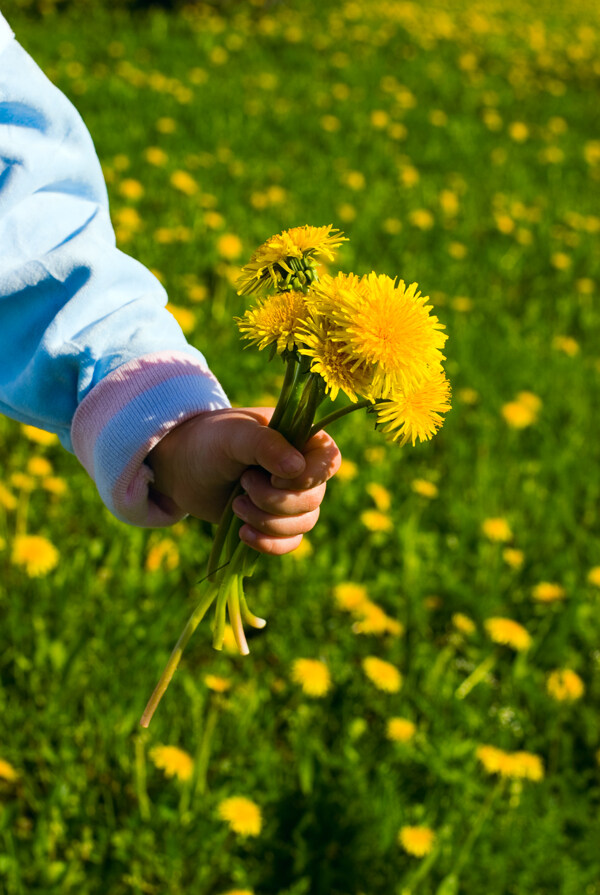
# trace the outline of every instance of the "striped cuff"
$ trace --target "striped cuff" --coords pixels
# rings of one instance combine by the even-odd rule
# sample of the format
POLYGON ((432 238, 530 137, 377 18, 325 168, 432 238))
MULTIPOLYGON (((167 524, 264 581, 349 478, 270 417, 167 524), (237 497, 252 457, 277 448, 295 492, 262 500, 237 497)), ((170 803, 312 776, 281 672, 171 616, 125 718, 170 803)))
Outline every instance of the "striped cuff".
POLYGON ((203 366, 185 353, 168 351, 146 355, 119 367, 98 383, 80 404, 73 419, 71 435, 74 452, 95 482, 102 499, 110 511, 121 521, 143 527, 159 527, 173 524, 184 516, 174 506, 158 505, 149 497, 149 488, 153 480, 153 472, 144 461, 151 449, 174 427, 201 412, 230 406, 226 396, 216 378, 203 366))

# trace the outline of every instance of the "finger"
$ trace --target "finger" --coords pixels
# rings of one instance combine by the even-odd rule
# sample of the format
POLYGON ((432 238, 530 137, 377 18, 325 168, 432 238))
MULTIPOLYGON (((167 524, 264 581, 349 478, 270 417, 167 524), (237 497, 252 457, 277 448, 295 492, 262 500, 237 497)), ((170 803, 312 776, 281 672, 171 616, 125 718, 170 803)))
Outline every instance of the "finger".
POLYGON ((298 451, 277 431, 248 416, 243 416, 230 420, 234 424, 226 427, 224 449, 230 459, 246 466, 258 465, 280 478, 285 480, 296 477, 304 470, 306 463, 302 454, 298 451))
POLYGON ((327 484, 323 483, 309 490, 285 490, 273 487, 269 474, 257 468, 246 470, 241 478, 241 483, 253 504, 260 509, 270 514, 294 516, 315 510, 322 502, 326 489, 327 484))
POLYGON ((238 517, 258 532, 276 537, 290 537, 310 531, 315 525, 319 517, 320 511, 319 507, 311 511, 297 515, 275 515, 265 512, 254 505, 247 495, 238 498, 234 501, 233 510, 238 517))
POLYGON ((303 490, 310 489, 329 480, 339 470, 341 463, 341 454, 334 440, 323 429, 310 439, 303 450, 306 465, 303 471, 291 479, 274 474, 271 479, 272 487, 292 490, 303 490))
POLYGON ((292 537, 285 537, 275 538, 256 532, 251 527, 244 525, 240 531, 240 537, 244 542, 257 551, 264 554, 275 555, 283 555, 293 551, 299 546, 302 540, 302 534, 292 537))

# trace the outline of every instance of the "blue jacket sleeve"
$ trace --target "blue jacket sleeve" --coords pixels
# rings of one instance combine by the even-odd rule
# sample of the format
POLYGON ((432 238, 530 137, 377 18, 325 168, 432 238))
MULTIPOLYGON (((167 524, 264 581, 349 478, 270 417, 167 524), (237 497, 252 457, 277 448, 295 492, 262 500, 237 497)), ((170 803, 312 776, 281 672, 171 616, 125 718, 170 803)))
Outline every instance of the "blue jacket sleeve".
POLYGON ((118 517, 141 524, 147 515, 139 503, 134 512, 116 508, 109 492, 116 485, 127 493, 148 451, 171 427, 199 411, 229 406, 227 399, 200 352, 188 344, 174 317, 164 308, 168 297, 158 280, 141 264, 116 248, 103 176, 90 135, 72 104, 46 77, 13 36, 0 15, 0 413, 58 434, 65 448, 74 451, 96 481, 104 501, 118 517), (92 442, 87 435, 100 414, 92 442), (71 428, 78 409, 79 433, 71 428))

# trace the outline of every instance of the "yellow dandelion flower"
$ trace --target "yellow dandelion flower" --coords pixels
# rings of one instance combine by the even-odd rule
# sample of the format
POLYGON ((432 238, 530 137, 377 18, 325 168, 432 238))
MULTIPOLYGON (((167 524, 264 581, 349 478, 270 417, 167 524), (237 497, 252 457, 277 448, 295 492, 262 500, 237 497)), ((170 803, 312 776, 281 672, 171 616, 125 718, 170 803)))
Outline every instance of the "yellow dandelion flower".
POLYGON ((347 611, 354 612, 360 608, 368 599, 367 589, 362 585, 351 582, 342 582, 334 587, 334 597, 339 607, 347 611))
POLYGON ((580 349, 579 343, 574 338, 567 336, 556 336, 553 340, 553 348, 566 354, 570 357, 574 357, 579 353, 580 349))
POLYGON ((196 181, 189 172, 182 170, 176 170, 171 174, 170 181, 171 184, 174 188, 188 196, 192 196, 196 194, 199 188, 196 181))
POLYGON ((345 482, 354 479, 358 474, 358 466, 354 461, 344 458, 343 457, 341 465, 335 477, 340 481, 345 482))
POLYGON ((189 309, 179 306, 173 305, 170 301, 166 306, 166 308, 172 315, 175 318, 184 334, 189 335, 195 329, 197 321, 195 313, 189 309))
POLYGON ((299 658, 294 661, 292 671, 292 679, 295 683, 299 684, 306 695, 314 697, 322 697, 328 692, 331 686, 331 679, 329 670, 326 664, 319 660, 307 659, 299 658))
POLYGON ((570 669, 559 669, 550 673, 547 680, 547 691, 550 696, 558 701, 575 701, 582 697, 585 688, 582 679, 577 673, 570 669))
POLYGON ((485 519, 482 525, 482 530, 485 536, 490 540, 496 542, 506 542, 511 540, 513 536, 511 529, 506 519, 499 517, 485 519))
POLYGON ((300 561, 311 555, 313 552, 313 547, 309 539, 304 535, 298 547, 293 550, 290 557, 296 561, 300 561))
POLYGON ((52 464, 44 457, 37 456, 30 458, 27 464, 27 469, 30 474, 36 476, 48 476, 52 474, 52 464))
POLYGON ((365 510, 360 514, 360 519, 363 524, 369 531, 376 532, 385 532, 393 530, 393 523, 391 519, 388 515, 377 510, 365 510))
POLYGON ((114 217, 116 225, 128 230, 137 231, 142 228, 142 219, 136 209, 130 207, 126 207, 115 212, 114 217))
POLYGON ((419 385, 391 396, 389 400, 376 404, 378 424, 382 426, 382 431, 395 441, 399 439, 401 447, 410 442, 414 446, 417 439, 425 441, 433 437, 443 424, 444 420, 442 415, 451 409, 450 398, 450 385, 443 372, 438 372, 421 381, 419 385))
POLYGON ((350 171, 345 175, 344 180, 345 184, 351 189, 355 191, 359 191, 365 188, 366 184, 366 180, 364 174, 359 171, 350 171))
POLYGON ((238 294, 243 295, 255 292, 266 286, 277 288, 283 284, 288 276, 292 277, 295 273, 302 272, 300 262, 304 262, 304 273, 307 263, 310 267, 317 257, 324 256, 330 260, 334 260, 334 250, 347 240, 338 230, 333 229, 333 225, 318 227, 306 225, 287 230, 269 239, 255 251, 250 260, 242 269, 241 275, 237 283, 238 294))
POLYGON ((6 542, 4 538, 1 535, 0 538, 0 551, 4 550, 6 546, 6 542))
POLYGON ((468 635, 473 634, 476 630, 476 625, 469 617, 461 613, 454 613, 451 620, 456 629, 462 633, 468 635))
POLYGON ((509 125, 508 131, 511 138, 517 142, 524 142, 529 136, 529 128, 524 122, 514 122, 509 125))
POLYGON ((591 584, 597 587, 600 587, 600 566, 595 566, 588 572, 587 581, 591 584))
POLYGON ((271 345, 276 345, 278 353, 293 349, 300 338, 301 326, 308 314, 308 308, 303 293, 292 291, 274 295, 259 301, 257 305, 246 311, 243 317, 235 319, 243 338, 248 339, 261 350, 271 345))
POLYGON ((149 756, 157 768, 162 769, 167 777, 175 777, 182 781, 187 781, 192 777, 194 765, 193 759, 186 751, 174 746, 157 745, 149 751, 149 756))
POLYGON ((325 384, 325 389, 331 400, 335 401, 340 391, 344 392, 353 404, 358 402, 358 395, 366 395, 371 388, 372 378, 372 369, 366 364, 357 364, 342 351, 336 341, 341 329, 325 317, 318 316, 312 308, 306 327, 301 327, 298 336, 303 342, 299 352, 311 358, 311 371, 321 376, 325 384))
POLYGON ((411 224, 421 230, 428 230, 433 227, 435 220, 433 215, 428 209, 416 209, 410 213, 409 218, 411 224))
POLYGON ((129 200, 138 200, 144 195, 144 188, 140 182, 131 178, 126 178, 119 184, 119 193, 129 200))
POLYGON ((0 482, 0 506, 7 510, 14 510, 17 506, 18 502, 15 496, 0 482))
POLYGON ((389 491, 384 487, 378 483, 373 482, 366 485, 366 491, 376 504, 376 508, 382 512, 387 512, 391 506, 391 496, 389 491))
POLYGON ((0 758, 0 778, 10 782, 15 782, 18 778, 18 774, 14 767, 7 761, 0 758))
POLYGON ((524 563, 524 554, 522 550, 511 548, 505 548, 502 554, 504 561, 512 568, 518 568, 524 563))
POLYGON ((438 496, 438 487, 433 483, 424 479, 416 479, 412 481, 411 486, 413 492, 428 499, 432 499, 438 496))
POLYGON ((460 401, 468 405, 472 405, 476 404, 479 398, 478 392, 474 389, 468 387, 459 390, 457 394, 460 401))
POLYGON ((24 435, 30 440, 38 444, 45 446, 52 445, 58 443, 58 436, 55 434, 39 428, 29 425, 23 424, 21 427, 24 435))
POLYGON ((552 266, 559 270, 566 270, 570 267, 572 262, 570 256, 563 252, 557 252, 552 255, 550 259, 552 266))
POLYGON ((403 631, 403 626, 397 621, 388 616, 380 606, 370 600, 365 600, 353 613, 360 619, 352 627, 353 633, 366 634, 383 634, 388 633, 398 637, 403 631))
POLYGON ((542 779, 544 775, 544 769, 542 759, 536 755, 525 751, 521 751, 510 754, 508 765, 504 771, 505 776, 515 779, 529 779, 533 781, 538 781, 542 779))
POLYGON ((553 602, 564 599, 566 596, 566 589, 558 583, 542 581, 535 585, 532 590, 532 595, 535 600, 545 603, 553 602))
POLYGON ((41 577, 46 575, 58 565, 59 559, 59 552, 50 541, 41 536, 29 535, 19 535, 14 538, 12 560, 13 564, 23 567, 29 577, 41 577))
POLYGON ((177 126, 177 122, 173 118, 165 116, 160 118, 156 121, 156 127, 159 132, 165 134, 169 134, 175 132, 177 126))
POLYGON ((487 619, 484 623, 486 630, 492 641, 499 644, 506 645, 517 651, 525 651, 530 647, 532 640, 530 635, 525 627, 512 619, 497 617, 487 619))
POLYGON ((229 233, 225 233, 217 240, 217 249, 220 255, 227 260, 231 261, 237 259, 242 254, 243 246, 241 239, 237 235, 229 233))
POLYGON ((476 756, 482 764, 486 772, 491 774, 498 773, 506 766, 506 752, 490 745, 480 745, 476 751, 476 756))
POLYGON ((207 674, 204 678, 204 682, 208 688, 215 692, 222 693, 230 689, 231 685, 231 681, 226 678, 211 674, 207 674))
POLYGON ((218 813, 221 819, 227 821, 231 830, 236 833, 243 836, 259 836, 262 826, 262 815, 258 805, 248 798, 237 796, 225 799, 218 805, 218 813))
POLYGON ((168 158, 167 153, 159 147, 152 147, 147 148, 144 153, 146 160, 151 164, 157 166, 162 166, 167 163, 168 158))
POLYGON ((23 491, 30 492, 36 487, 36 481, 30 476, 21 472, 15 472, 10 477, 10 481, 13 486, 23 491))
POLYGON ((507 424, 513 428, 518 429, 526 428, 536 422, 537 414, 524 404, 518 401, 508 402, 502 406, 501 412, 507 424))
POLYGON ((416 732, 416 724, 409 719, 398 717, 388 719, 386 732, 387 738, 393 741, 398 742, 405 743, 411 740, 414 736, 416 732))
POLYGON ((254 895, 253 891, 248 889, 235 889, 233 890, 229 890, 221 895, 254 895))
POLYGON ((435 834, 433 830, 424 826, 403 826, 399 832, 398 837, 399 843, 408 854, 417 857, 423 857, 431 852, 433 848, 435 840, 435 834))
POLYGON ((445 328, 436 317, 429 314, 433 307, 426 304, 428 297, 420 295, 416 282, 407 287, 402 279, 398 282, 385 275, 378 275, 374 272, 358 280, 341 274, 334 280, 325 276, 318 286, 321 303, 318 310, 326 310, 339 327, 339 332, 331 334, 341 351, 352 358, 353 365, 374 364, 372 393, 377 397, 388 397, 393 390, 414 388, 433 373, 439 371, 444 357, 442 350, 447 337, 441 330, 445 328))
POLYGON ((388 662, 373 656, 364 658, 361 664, 366 675, 377 688, 385 692, 392 693, 400 692, 402 684, 402 675, 395 666, 388 662))
POLYGON ((161 568, 171 571, 177 568, 179 564, 179 551, 176 544, 172 539, 164 538, 150 548, 146 560, 146 570, 152 573, 156 572, 161 568))

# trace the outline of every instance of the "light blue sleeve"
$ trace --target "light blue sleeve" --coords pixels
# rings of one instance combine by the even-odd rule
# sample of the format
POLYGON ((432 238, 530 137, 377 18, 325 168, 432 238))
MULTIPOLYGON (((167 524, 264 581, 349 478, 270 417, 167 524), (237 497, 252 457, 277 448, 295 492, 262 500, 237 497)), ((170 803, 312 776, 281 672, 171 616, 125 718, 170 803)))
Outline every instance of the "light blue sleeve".
MULTIPOLYGON (((0 29, 0 413, 58 434, 65 448, 73 450, 71 427, 77 409, 99 382, 114 382, 114 389, 104 388, 103 406, 122 406, 122 379, 113 374, 125 365, 138 370, 138 358, 173 355, 198 372, 193 401, 174 393, 161 419, 144 419, 145 433, 120 444, 124 457, 142 452, 148 447, 148 428, 163 432, 194 411, 228 406, 228 401, 199 351, 188 344, 174 317, 164 308, 168 297, 158 280, 141 264, 116 248, 102 171, 88 131, 73 105, 46 77, 17 41, 0 29)), ((123 416, 123 432, 129 432, 141 421, 133 417, 123 416)), ((162 367, 154 364, 153 382, 159 383, 162 367)))

